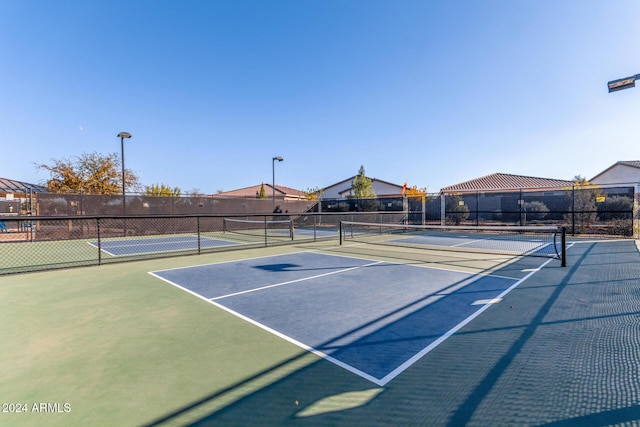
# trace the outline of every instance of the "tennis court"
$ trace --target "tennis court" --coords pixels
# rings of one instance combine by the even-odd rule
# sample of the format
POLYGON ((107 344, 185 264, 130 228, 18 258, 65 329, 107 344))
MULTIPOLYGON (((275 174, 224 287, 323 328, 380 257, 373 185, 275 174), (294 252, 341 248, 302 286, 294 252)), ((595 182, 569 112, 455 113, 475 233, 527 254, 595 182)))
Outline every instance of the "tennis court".
POLYGON ((533 271, 522 277, 507 277, 490 274, 476 274, 447 269, 309 252, 154 272, 151 274, 162 279, 328 360, 378 385, 385 385, 452 333, 483 311, 487 305, 500 301, 505 294, 531 275, 533 271), (236 277, 243 278, 239 284, 236 277))
MULTIPOLYGON (((102 252, 110 256, 127 256, 157 253, 166 253, 174 251, 191 251, 201 249, 207 249, 220 248, 238 245, 245 243, 247 239, 233 239, 233 235, 230 231, 216 236, 200 236, 184 234, 175 236, 157 236, 141 238, 120 238, 110 239, 99 242, 93 241, 88 243, 95 248, 99 247, 102 252)), ((296 229, 295 231, 287 229, 277 229, 270 231, 269 237, 291 238, 295 235, 301 238, 309 237, 320 238, 333 237, 337 236, 337 230, 296 229)), ((254 237, 262 239, 264 235, 264 230, 252 231, 254 237)))
POLYGON ((475 249, 437 248, 434 242, 392 242, 416 235, 386 233, 382 244, 380 234, 337 243, 337 238, 289 245, 207 253, 198 256, 156 259, 0 277, 1 358, 9 362, 0 365, 0 393, 7 410, 0 413, 1 425, 359 425, 485 426, 490 425, 632 425, 640 420, 640 352, 639 296, 640 256, 634 240, 570 240, 566 268, 557 257, 522 248, 526 256, 475 249), (42 402, 49 410, 35 412, 42 402), (28 410, 16 412, 17 403, 28 410))
POLYGON ((164 253, 174 251, 196 250, 199 248, 214 248, 241 244, 234 241, 223 239, 203 236, 187 235, 182 235, 178 236, 163 236, 147 238, 138 238, 116 239, 107 240, 100 242, 94 241, 89 243, 94 247, 98 248, 109 256, 121 256, 136 255, 154 253, 164 253))

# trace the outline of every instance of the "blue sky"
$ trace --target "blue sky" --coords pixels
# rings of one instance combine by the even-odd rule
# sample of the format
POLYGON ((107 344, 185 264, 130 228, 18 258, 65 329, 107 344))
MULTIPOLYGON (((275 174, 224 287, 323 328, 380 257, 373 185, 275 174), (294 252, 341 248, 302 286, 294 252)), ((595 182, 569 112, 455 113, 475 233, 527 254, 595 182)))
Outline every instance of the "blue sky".
POLYGON ((196 189, 208 194, 272 181, 272 156, 285 157, 276 167, 276 184, 302 189, 324 187, 356 174, 363 164, 368 176, 400 184, 405 182, 436 192, 442 187, 496 172, 562 179, 592 177, 618 160, 640 160, 640 87, 608 95, 606 82, 640 72, 640 1, 563 0, 488 0, 418 1, 408 0, 184 1, 0 0, 0 125, 3 150, 0 162, 0 177, 42 184, 50 176, 33 165, 74 157, 84 152, 120 153, 119 131, 127 131, 134 136, 125 142, 125 163, 147 185, 160 183, 188 191, 196 189))

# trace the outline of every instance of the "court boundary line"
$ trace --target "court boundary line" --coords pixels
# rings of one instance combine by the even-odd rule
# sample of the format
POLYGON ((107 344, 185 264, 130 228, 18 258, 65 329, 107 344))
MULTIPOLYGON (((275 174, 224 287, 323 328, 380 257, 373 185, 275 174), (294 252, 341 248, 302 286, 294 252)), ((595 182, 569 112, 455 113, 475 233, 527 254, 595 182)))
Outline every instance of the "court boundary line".
POLYGON ((227 312, 253 325, 305 350, 381 387, 387 384, 457 332, 493 305, 495 303, 484 303, 477 310, 443 334, 423 349, 415 354, 383 377, 377 378, 353 366, 339 360, 315 348, 308 345, 232 309, 225 306, 217 301, 228 297, 245 294, 261 290, 309 280, 374 265, 386 263, 386 264, 412 267, 419 267, 437 270, 457 272, 466 275, 470 278, 485 277, 493 277, 514 281, 509 287, 493 298, 493 300, 501 300, 510 292, 555 259, 548 259, 537 267, 532 269, 522 278, 518 278, 446 269, 436 267, 424 266, 361 258, 323 253, 319 251, 302 251, 282 254, 227 261, 173 269, 160 270, 148 273, 163 281, 227 312), (165 271, 169 271, 252 260, 257 259, 272 258, 305 253, 314 253, 319 255, 372 261, 371 263, 313 276, 274 284, 213 298, 208 298, 170 280, 164 278, 156 274, 165 271))
MULTIPOLYGON (((516 277, 511 277, 498 275, 490 273, 476 272, 471 273, 463 270, 452 268, 447 268, 439 266, 425 265, 421 264, 405 263, 394 261, 384 261, 390 264, 409 266, 410 267, 423 268, 453 272, 459 272, 476 276, 487 277, 494 277, 502 279, 508 279, 516 281, 521 278, 516 277)), ((493 254, 507 258, 506 262, 510 264, 517 262, 521 257, 505 254, 493 254)), ((369 257, 361 257, 341 255, 334 255, 349 258, 373 261, 380 261, 369 257)), ((366 243, 352 243, 354 244, 344 245, 341 247, 350 247, 354 246, 367 245, 366 243)), ((437 251, 437 249, 429 249, 424 250, 430 250, 437 251)), ((550 260, 554 260, 556 258, 550 258, 550 260)), ((545 257, 537 257, 540 258, 547 258, 545 257)))
MULTIPOLYGON (((387 263, 384 261, 378 261, 359 266, 347 268, 335 271, 307 277, 264 286, 233 293, 212 298, 208 299, 211 301, 216 301, 222 299, 240 295, 246 294, 263 290, 306 281, 318 278, 341 273, 384 263, 387 263)), ((366 259, 362 259, 366 261, 366 259)))
MULTIPOLYGON (((442 335, 433 342, 381 379, 382 385, 386 384, 402 373, 443 342, 472 321, 489 308, 493 306, 493 304, 484 304, 476 311, 442 335)), ((555 259, 549 259, 543 263, 537 268, 530 272, 525 276, 500 293, 495 299, 502 298, 514 289, 536 273, 540 271, 548 264, 555 259)))
MULTIPOLYGON (((197 246, 194 248, 168 249, 155 251, 150 251, 131 253, 132 254, 117 255, 101 246, 99 250, 113 257, 134 256, 146 254, 151 254, 192 250, 197 249, 197 246)), ((155 237, 149 237, 145 238, 140 236, 136 236, 138 241, 141 240, 147 240, 149 243, 122 245, 115 246, 116 248, 123 247, 150 246, 154 244, 158 244, 158 242, 153 243, 153 239, 162 240, 162 238, 155 237)), ((230 245, 220 245, 220 247, 239 245, 244 244, 232 240, 215 238, 201 235, 200 240, 205 240, 226 242, 230 245)), ((195 238, 194 242, 197 243, 199 237, 195 235, 185 235, 183 236, 173 236, 177 238, 190 237, 195 238)), ((102 243, 109 242, 125 242, 126 240, 115 238, 112 240, 108 240, 102 241, 102 243)), ((92 241, 87 241, 87 243, 97 250, 98 246, 92 241)), ((169 242, 172 243, 190 243, 193 241, 187 240, 169 242)), ((213 248, 208 246, 207 249, 213 248)))
MULTIPOLYGON (((387 383, 381 383, 380 379, 373 376, 333 357, 315 348, 308 345, 272 328, 249 317, 219 303, 214 300, 209 299, 187 288, 172 281, 157 275, 155 272, 147 272, 152 276, 194 296, 238 318, 255 326, 280 338, 304 350, 341 368, 373 383, 379 386, 383 386, 387 383)), ((259 259, 265 257, 258 257, 252 259, 259 259)), ((362 266, 350 268, 361 268, 362 266)), ((172 271, 170 269, 161 271, 172 271)))
MULTIPOLYGON (((554 247, 554 243, 543 240, 535 239, 537 240, 518 240, 519 243, 533 243, 538 245, 523 252, 516 252, 505 250, 496 250, 496 253, 502 253, 508 256, 516 257, 523 256, 536 256, 534 255, 529 255, 548 247, 554 247)), ((468 247, 476 243, 497 240, 490 237, 488 237, 481 239, 472 239, 453 245, 442 245, 431 242, 424 243, 416 242, 410 244, 419 245, 423 245, 426 247, 445 248, 452 248, 452 249, 468 247)), ((439 238, 466 239, 468 236, 434 236, 439 238)), ((392 242, 406 240, 418 237, 431 237, 429 236, 408 236, 403 238, 389 241, 392 242)), ((474 250, 478 250, 480 254, 485 249, 490 251, 493 249, 481 248, 470 248, 474 250)), ((548 254, 544 253, 538 257, 545 258, 553 256, 553 254, 548 254)))

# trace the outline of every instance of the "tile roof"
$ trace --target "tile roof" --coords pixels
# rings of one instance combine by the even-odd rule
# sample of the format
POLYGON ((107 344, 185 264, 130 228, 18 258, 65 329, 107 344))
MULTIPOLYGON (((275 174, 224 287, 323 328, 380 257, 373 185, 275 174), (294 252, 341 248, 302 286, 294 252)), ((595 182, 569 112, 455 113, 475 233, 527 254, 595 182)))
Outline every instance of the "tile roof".
MULTIPOLYGON (((256 194, 259 194, 262 185, 264 185, 265 191, 268 196, 272 195, 274 187, 270 184, 266 183, 252 186, 234 190, 219 193, 215 196, 250 197, 256 197, 256 194)), ((302 198, 306 197, 306 192, 288 187, 276 185, 275 187, 275 191, 278 196, 286 196, 298 198, 302 198)))
POLYGON ((618 165, 623 165, 632 167, 636 168, 640 168, 640 161, 619 161, 613 166, 618 165))
POLYGON ((551 179, 499 173, 495 173, 489 175, 446 187, 442 188, 440 192, 491 190, 535 189, 542 188, 554 188, 570 186, 574 183, 568 180, 551 179))

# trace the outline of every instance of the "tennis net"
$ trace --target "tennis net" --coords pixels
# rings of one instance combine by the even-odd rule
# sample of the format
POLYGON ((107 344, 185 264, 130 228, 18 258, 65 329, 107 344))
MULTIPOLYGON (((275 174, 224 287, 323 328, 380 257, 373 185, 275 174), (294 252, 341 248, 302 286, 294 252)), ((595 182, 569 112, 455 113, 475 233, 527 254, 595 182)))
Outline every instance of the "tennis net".
POLYGON ((548 226, 438 226, 370 223, 361 222, 341 221, 340 226, 340 245, 350 242, 368 244, 376 244, 408 247, 422 249, 429 249, 503 254, 514 256, 535 256, 556 258, 562 260, 562 265, 566 266, 566 236, 564 227, 548 226))
POLYGON ((283 238, 293 240, 294 227, 292 219, 272 220, 253 220, 233 218, 223 218, 223 232, 228 233, 234 233, 252 236, 268 236, 274 238, 283 238))

